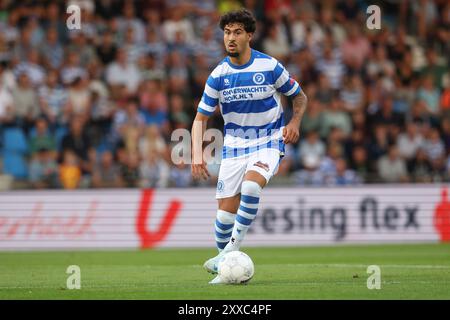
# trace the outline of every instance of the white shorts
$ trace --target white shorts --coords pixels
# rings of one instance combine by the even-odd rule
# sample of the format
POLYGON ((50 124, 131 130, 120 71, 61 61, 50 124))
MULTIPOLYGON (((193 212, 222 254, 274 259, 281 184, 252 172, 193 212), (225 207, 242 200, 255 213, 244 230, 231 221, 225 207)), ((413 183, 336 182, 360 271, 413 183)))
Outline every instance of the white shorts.
POLYGON ((236 158, 230 158, 222 159, 219 172, 216 193, 216 199, 231 197, 241 192, 241 186, 244 176, 247 172, 252 170, 257 172, 264 176, 268 184, 271 177, 275 175, 278 172, 279 164, 282 158, 280 150, 272 148, 265 148, 244 156, 236 158))

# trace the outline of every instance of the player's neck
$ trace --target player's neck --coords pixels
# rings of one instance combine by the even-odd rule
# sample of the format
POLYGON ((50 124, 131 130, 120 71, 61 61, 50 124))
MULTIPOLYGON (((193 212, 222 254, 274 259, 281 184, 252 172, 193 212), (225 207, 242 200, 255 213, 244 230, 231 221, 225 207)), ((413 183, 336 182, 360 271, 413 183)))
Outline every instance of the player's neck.
POLYGON ((247 46, 247 50, 246 50, 241 54, 237 57, 231 57, 230 55, 230 60, 232 64, 240 66, 245 64, 249 62, 251 58, 251 48, 247 46))

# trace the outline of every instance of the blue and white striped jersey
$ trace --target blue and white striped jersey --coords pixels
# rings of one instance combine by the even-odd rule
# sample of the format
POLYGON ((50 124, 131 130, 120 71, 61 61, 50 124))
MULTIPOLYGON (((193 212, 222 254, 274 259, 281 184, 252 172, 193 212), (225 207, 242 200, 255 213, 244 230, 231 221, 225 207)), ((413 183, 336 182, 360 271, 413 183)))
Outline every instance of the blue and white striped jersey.
POLYGON ((291 77, 286 69, 274 58, 252 49, 250 61, 242 66, 233 65, 227 56, 212 72, 207 80, 202 98, 198 106, 198 111, 208 116, 212 114, 218 105, 224 120, 224 128, 225 134, 222 158, 231 158, 243 156, 264 148, 277 148, 284 153, 284 144, 282 140, 282 130, 285 125, 281 100, 281 94, 292 97, 298 94, 301 89, 298 83, 291 77))

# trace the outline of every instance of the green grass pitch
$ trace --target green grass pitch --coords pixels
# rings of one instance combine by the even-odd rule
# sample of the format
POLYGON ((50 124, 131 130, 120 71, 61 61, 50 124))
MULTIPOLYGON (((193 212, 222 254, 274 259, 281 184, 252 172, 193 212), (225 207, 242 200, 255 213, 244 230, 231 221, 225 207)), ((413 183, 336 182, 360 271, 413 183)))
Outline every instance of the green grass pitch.
POLYGON ((407 245, 374 245, 317 247, 243 248, 252 258, 255 264, 255 276, 248 285, 226 285, 212 286, 207 283, 213 277, 202 269, 203 261, 217 253, 212 249, 167 249, 132 251, 22 252, 0 252, 0 299, 178 299, 182 300, 199 299, 421 299, 450 299, 450 244, 407 245), (68 276, 65 271, 69 265, 78 265, 81 269, 81 290, 69 290, 65 287, 68 276), (381 290, 368 290, 366 283, 369 276, 366 272, 368 265, 378 265, 381 269, 381 290))

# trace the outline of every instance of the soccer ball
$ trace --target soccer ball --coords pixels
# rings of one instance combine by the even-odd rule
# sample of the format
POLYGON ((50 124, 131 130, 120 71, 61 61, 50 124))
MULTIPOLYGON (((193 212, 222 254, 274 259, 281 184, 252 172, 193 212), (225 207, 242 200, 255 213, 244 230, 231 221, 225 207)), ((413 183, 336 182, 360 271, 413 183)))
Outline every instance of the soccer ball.
POLYGON ((254 274, 254 266, 253 262, 249 256, 243 252, 239 251, 233 251, 224 255, 221 259, 218 264, 218 274, 222 282, 230 284, 241 284, 246 283, 251 280, 254 274))

